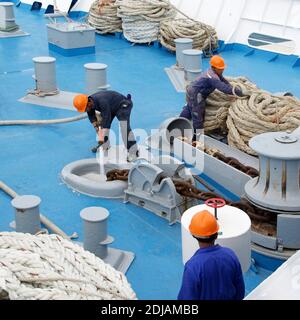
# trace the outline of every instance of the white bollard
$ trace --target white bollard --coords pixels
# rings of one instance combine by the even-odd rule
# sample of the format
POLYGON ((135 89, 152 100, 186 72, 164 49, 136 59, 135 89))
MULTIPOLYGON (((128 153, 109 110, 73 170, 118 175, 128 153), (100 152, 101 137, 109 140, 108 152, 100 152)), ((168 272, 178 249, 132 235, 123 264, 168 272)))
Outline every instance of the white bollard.
POLYGON ((189 81, 193 81, 201 74, 202 70, 202 55, 204 53, 200 50, 192 49, 187 49, 189 50, 184 50, 183 53, 184 58, 183 60, 184 62, 185 80, 189 81))
POLYGON ((22 196, 18 196, 13 199, 11 203, 15 210, 15 217, 16 231, 19 232, 26 233, 35 234, 41 230, 39 207, 41 200, 39 197, 31 195, 24 195, 22 196))
POLYGON ((107 66, 106 64, 98 63, 88 63, 84 65, 86 77, 86 93, 89 95, 97 92, 100 90, 105 90, 109 88, 111 86, 107 84, 107 66))
POLYGON ((56 75, 55 64, 56 60, 54 57, 46 56, 40 56, 42 57, 37 57, 33 58, 35 73, 34 78, 36 82, 36 88, 38 91, 48 93, 57 91, 56 80, 56 75))
POLYGON ((185 50, 192 49, 193 45, 193 40, 189 38, 178 38, 173 41, 175 41, 176 49, 176 66, 183 69, 184 67, 184 58, 183 51, 185 50))
POLYGON ((14 28, 17 27, 17 26, 15 22, 14 10, 13 12, 14 3, 12 2, 0 2, 0 29, 9 30, 10 28, 14 28))

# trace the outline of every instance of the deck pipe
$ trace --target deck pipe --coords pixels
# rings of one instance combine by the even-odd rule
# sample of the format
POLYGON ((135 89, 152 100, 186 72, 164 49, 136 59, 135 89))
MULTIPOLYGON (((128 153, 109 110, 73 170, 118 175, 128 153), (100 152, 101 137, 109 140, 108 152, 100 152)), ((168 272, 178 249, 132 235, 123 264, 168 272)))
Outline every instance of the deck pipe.
POLYGON ((184 72, 185 80, 188 82, 194 81, 201 74, 202 70, 202 56, 203 52, 201 50, 191 49, 188 49, 183 51, 184 60, 183 58, 184 64, 184 72))
POLYGON ((6 31, 6 30, 9 31, 10 29, 14 29, 18 26, 17 25, 15 22, 14 9, 13 11, 14 3, 12 2, 0 2, 0 30, 2 29, 6 31))
POLYGON ((176 66, 181 69, 185 68, 184 67, 184 58, 183 51, 185 50, 192 49, 193 47, 193 40, 189 38, 178 38, 173 41, 175 41, 176 49, 176 66))
POLYGON ((81 120, 87 118, 87 115, 85 114, 83 115, 72 117, 59 119, 39 120, 6 120, 0 121, 0 126, 20 125, 41 125, 56 124, 60 124, 73 122, 81 120))
POLYGON ((106 64, 98 63, 88 63, 84 64, 85 71, 86 85, 86 93, 89 95, 97 92, 100 90, 106 90, 111 86, 107 84, 107 66, 106 64))
POLYGON ((98 257, 102 259, 106 258, 108 254, 108 245, 113 242, 113 238, 107 235, 107 223, 109 215, 109 211, 107 209, 100 207, 88 207, 80 211, 80 216, 83 220, 84 238, 84 249, 89 251, 93 253, 98 257))
POLYGON ((38 57, 35 57, 32 59, 34 63, 35 75, 32 77, 35 79, 36 83, 36 90, 40 91, 41 92, 49 93, 56 92, 57 90, 56 79, 56 75, 55 64, 56 60, 54 57, 46 56, 42 56, 38 57))
POLYGON ((41 224, 40 220, 39 207, 41 200, 39 197, 32 195, 25 195, 21 196, 16 196, 11 202, 11 203, 15 210, 16 232, 29 233, 34 235, 40 231, 41 231, 41 224))

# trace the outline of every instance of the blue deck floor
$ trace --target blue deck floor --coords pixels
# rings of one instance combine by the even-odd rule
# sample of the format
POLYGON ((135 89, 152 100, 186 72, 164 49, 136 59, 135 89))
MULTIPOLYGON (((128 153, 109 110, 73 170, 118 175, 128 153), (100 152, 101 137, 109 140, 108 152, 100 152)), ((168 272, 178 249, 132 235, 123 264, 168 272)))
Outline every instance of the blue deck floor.
MULTIPOLYGON (((59 175, 64 166, 72 161, 91 157, 90 148, 94 143, 94 132, 89 122, 87 120, 63 125, 0 127, 0 179, 20 194, 35 194, 42 198, 41 211, 68 234, 77 232, 82 242, 82 227, 79 215, 80 210, 89 206, 104 206, 110 211, 109 232, 116 240, 112 247, 134 252, 136 257, 127 274, 128 279, 140 299, 176 299, 180 285, 183 268, 181 257, 181 233, 179 224, 169 226, 168 222, 143 209, 117 201, 96 199, 74 193, 61 183, 59 175)), ((150 130, 157 127, 165 118, 179 114, 184 101, 184 95, 176 92, 163 69, 176 63, 174 55, 156 45, 148 47, 139 45, 133 46, 124 39, 113 36, 96 36, 96 54, 67 57, 48 51, 46 31, 46 20, 41 13, 30 12, 29 7, 22 4, 19 8, 15 8, 17 23, 31 36, 8 39, 0 39, 0 119, 48 119, 75 116, 76 112, 21 103, 17 100, 25 95, 27 89, 34 89, 32 58, 36 56, 49 55, 56 57, 57 82, 60 89, 66 91, 79 92, 84 90, 84 62, 100 62, 108 65, 108 82, 114 90, 132 94, 134 103, 132 118, 132 127, 150 130)), ((269 63, 263 55, 244 57, 243 50, 223 52, 228 66, 226 75, 246 75, 262 87, 271 91, 291 91, 300 96, 299 68, 292 69, 290 65, 280 61, 269 63)), ((9 197, 0 191, 0 231, 10 230, 9 225, 14 216, 9 197)), ((244 276, 248 293, 272 272, 259 267, 258 274, 250 271, 244 276)), ((204 59, 204 67, 208 67, 208 60, 204 59)), ((117 121, 112 128, 117 130, 118 126, 117 121)))

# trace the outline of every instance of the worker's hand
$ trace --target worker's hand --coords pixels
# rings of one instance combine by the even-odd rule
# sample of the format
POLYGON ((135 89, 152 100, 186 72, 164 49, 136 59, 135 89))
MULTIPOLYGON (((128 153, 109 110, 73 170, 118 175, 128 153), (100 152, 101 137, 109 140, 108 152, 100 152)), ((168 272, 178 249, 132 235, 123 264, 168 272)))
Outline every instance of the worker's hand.
POLYGON ((249 96, 249 98, 252 94, 252 92, 250 90, 244 89, 242 91, 243 96, 249 96))

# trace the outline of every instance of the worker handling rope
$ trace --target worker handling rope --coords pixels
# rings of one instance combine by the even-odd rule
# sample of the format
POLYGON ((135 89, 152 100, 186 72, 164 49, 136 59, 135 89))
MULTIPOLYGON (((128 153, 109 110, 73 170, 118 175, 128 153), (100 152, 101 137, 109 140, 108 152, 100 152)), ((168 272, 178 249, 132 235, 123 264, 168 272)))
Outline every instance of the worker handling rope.
POLYGON ((122 25, 124 37, 129 41, 135 43, 150 43, 159 39, 160 22, 166 20, 175 18, 176 12, 168 0, 117 0, 116 3, 118 6, 118 15, 122 20, 122 25))
POLYGON ((124 274, 123 274, 104 262, 93 254, 85 250, 80 246, 72 242, 55 235, 34 235, 11 232, 2 232, 0 235, 0 299, 21 300, 114 300, 135 300, 136 296, 124 274))
MULTIPOLYGON (((136 160, 139 154, 135 138, 130 126, 130 117, 133 104, 130 93, 126 97, 123 95, 115 91, 108 90, 104 91, 100 91, 89 96, 82 94, 76 95, 73 100, 73 104, 78 112, 87 112, 90 121, 95 129, 98 136, 98 147, 102 146, 102 150, 106 151, 110 148, 109 139, 109 132, 112 122, 115 117, 119 120, 123 142, 128 151, 127 160, 130 162, 136 160), (101 116, 101 123, 99 123, 96 115, 96 111, 100 112, 101 116)), ((97 152, 97 147, 92 149, 93 152, 97 152)))
POLYGON ((160 42, 163 46, 175 53, 176 49, 175 39, 180 38, 189 38, 193 40, 193 48, 198 49, 203 51, 205 55, 210 55, 212 51, 218 47, 218 38, 216 32, 214 28, 206 24, 190 19, 175 18, 175 19, 162 21, 160 25, 160 42))
MULTIPOLYGON (((255 153, 248 145, 249 140, 256 135, 267 132, 284 131, 293 130, 300 125, 300 101, 294 97, 286 96, 276 96, 259 88, 247 79, 243 77, 225 79, 222 75, 225 65, 224 60, 219 56, 213 56, 210 61, 212 68, 203 73, 193 82, 188 84, 186 97, 187 103, 180 115, 193 120, 194 130, 198 132, 197 137, 199 138, 203 131, 208 132, 219 129, 228 134, 228 144, 241 150, 249 154, 255 155, 255 153)), ((195 134, 193 140, 197 140, 195 134)))
POLYGON ((223 58, 215 54, 210 60, 211 68, 201 73, 199 77, 194 81, 188 84, 186 88, 186 104, 179 116, 192 120, 193 124, 194 133, 193 137, 193 141, 198 141, 200 137, 204 132, 204 120, 205 116, 206 100, 209 95, 216 89, 228 95, 231 95, 234 100, 234 94, 242 97, 245 93, 244 93, 238 88, 234 89, 230 83, 223 77, 223 72, 226 66, 223 58))
POLYGON ((90 25, 96 29, 96 33, 104 34, 111 33, 122 32, 122 22, 121 18, 117 16, 117 9, 116 0, 97 0, 92 3, 90 8, 88 18, 87 20, 90 25))

